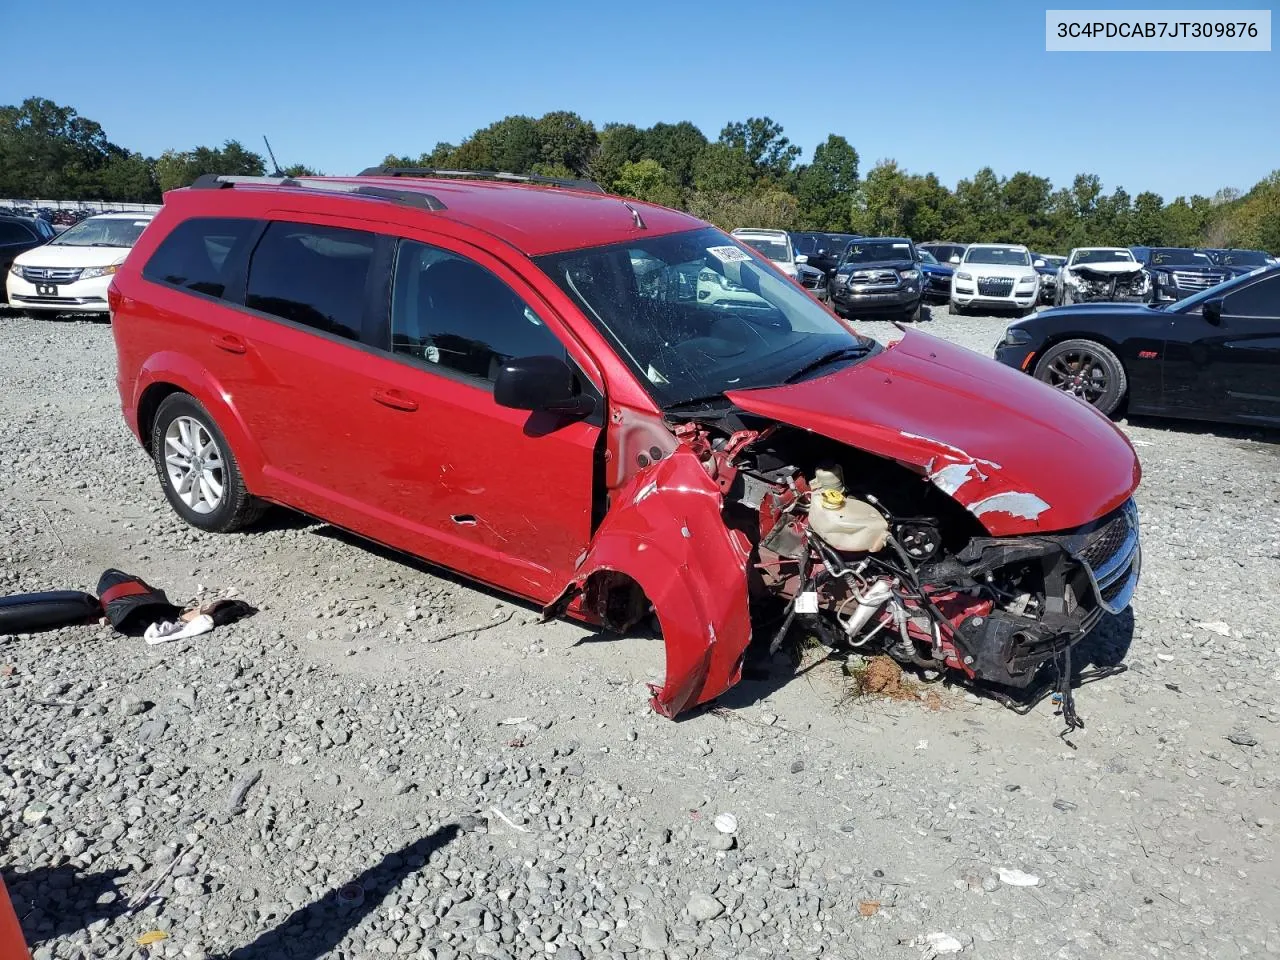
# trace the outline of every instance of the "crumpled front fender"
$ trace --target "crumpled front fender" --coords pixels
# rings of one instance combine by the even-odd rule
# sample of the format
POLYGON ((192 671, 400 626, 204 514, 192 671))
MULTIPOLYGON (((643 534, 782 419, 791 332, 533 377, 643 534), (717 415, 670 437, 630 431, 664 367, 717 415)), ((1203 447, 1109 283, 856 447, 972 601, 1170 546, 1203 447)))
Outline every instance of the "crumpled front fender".
POLYGON ((740 679, 743 659, 751 638, 747 580, 750 546, 743 535, 726 527, 721 513, 722 499, 719 489, 689 449, 683 446, 622 485, 571 581, 545 611, 551 617, 563 611, 596 574, 617 573, 631 578, 644 592, 659 619, 666 650, 665 683, 655 690, 650 704, 667 718, 721 695, 740 679))

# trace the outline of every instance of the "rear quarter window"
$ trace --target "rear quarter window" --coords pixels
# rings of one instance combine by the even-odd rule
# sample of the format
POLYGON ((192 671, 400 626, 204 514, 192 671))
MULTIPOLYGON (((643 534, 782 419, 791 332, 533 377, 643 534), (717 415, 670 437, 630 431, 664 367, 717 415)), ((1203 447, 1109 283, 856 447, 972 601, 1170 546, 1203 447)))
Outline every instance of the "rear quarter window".
POLYGON ((256 220, 231 218, 193 218, 180 223, 162 242, 143 267, 142 274, 145 279, 220 298, 224 296, 231 269, 236 261, 232 254, 238 254, 256 231, 258 224, 256 220))

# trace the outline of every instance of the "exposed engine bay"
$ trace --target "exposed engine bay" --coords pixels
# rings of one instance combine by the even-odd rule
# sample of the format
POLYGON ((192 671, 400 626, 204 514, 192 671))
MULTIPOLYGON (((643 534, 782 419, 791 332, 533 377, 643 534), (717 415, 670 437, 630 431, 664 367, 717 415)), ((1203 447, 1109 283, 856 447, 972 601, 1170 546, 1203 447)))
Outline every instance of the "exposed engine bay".
POLYGON ((1060 282, 1064 283, 1070 291, 1072 302, 1143 302, 1151 299, 1152 287, 1149 273, 1139 264, 1133 264, 1131 270, 1116 269, 1127 264, 1106 263, 1107 270, 1080 264, 1062 270, 1060 282))
POLYGON ((827 646, 886 653, 902 664, 940 673, 948 671, 1008 688, 1027 688, 1046 661, 1064 658, 1107 612, 1126 606, 1137 582, 1139 561, 1137 519, 1131 502, 1086 528, 1065 534, 990 537, 977 517, 916 471, 805 431, 776 425, 734 430, 728 425, 688 421, 675 427, 677 438, 690 445, 723 494, 725 523, 752 543, 749 590, 754 615, 772 605, 782 622, 769 633, 775 651, 797 619, 815 632, 827 646))

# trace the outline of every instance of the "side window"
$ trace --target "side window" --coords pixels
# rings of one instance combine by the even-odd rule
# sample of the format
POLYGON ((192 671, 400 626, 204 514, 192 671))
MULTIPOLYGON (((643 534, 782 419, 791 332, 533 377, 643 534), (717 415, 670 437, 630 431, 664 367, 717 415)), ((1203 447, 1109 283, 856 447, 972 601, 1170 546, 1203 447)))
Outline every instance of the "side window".
POLYGON ((257 225, 254 220, 225 218, 195 218, 180 223, 161 243, 143 267, 142 274, 146 280, 180 287, 214 297, 223 297, 229 276, 233 250, 248 241, 257 225))
POLYGON ((30 242, 33 238, 20 224, 11 222, 0 222, 0 243, 17 243, 30 242))
POLYGON ((492 382, 501 364, 510 358, 546 355, 564 357, 565 349, 539 316, 507 284, 485 268, 467 258, 415 241, 401 240, 397 254, 391 308, 391 348, 394 352, 474 378, 492 382))
POLYGON ((376 240, 373 233, 332 227, 285 222, 273 222, 267 228, 252 255, 248 273, 245 306, 325 332, 353 340, 360 340, 366 288, 376 240))
POLYGON ((1280 317, 1280 274, 1275 274, 1227 296, 1224 301, 1223 312, 1232 316, 1259 317, 1280 317))

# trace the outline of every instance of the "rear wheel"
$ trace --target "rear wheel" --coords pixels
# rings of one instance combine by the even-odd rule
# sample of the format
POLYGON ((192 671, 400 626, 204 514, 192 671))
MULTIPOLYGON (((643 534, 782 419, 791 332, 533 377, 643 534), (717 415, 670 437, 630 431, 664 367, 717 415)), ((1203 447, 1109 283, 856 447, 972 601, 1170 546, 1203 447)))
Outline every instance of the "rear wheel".
POLYGON ((1034 372, 1036 378, 1058 389, 1087 401, 1105 415, 1110 416, 1120 405, 1127 391, 1127 376, 1122 364, 1112 351, 1103 345, 1094 341, 1077 339, 1062 342, 1048 349, 1037 363, 1034 372))
POLYGON ((253 497, 244 486, 237 463, 229 445, 212 417, 196 399, 182 392, 165 397, 157 410, 151 432, 151 449, 164 492, 174 510, 191 525, 210 532, 230 532, 254 522, 265 511, 265 504, 253 497))

